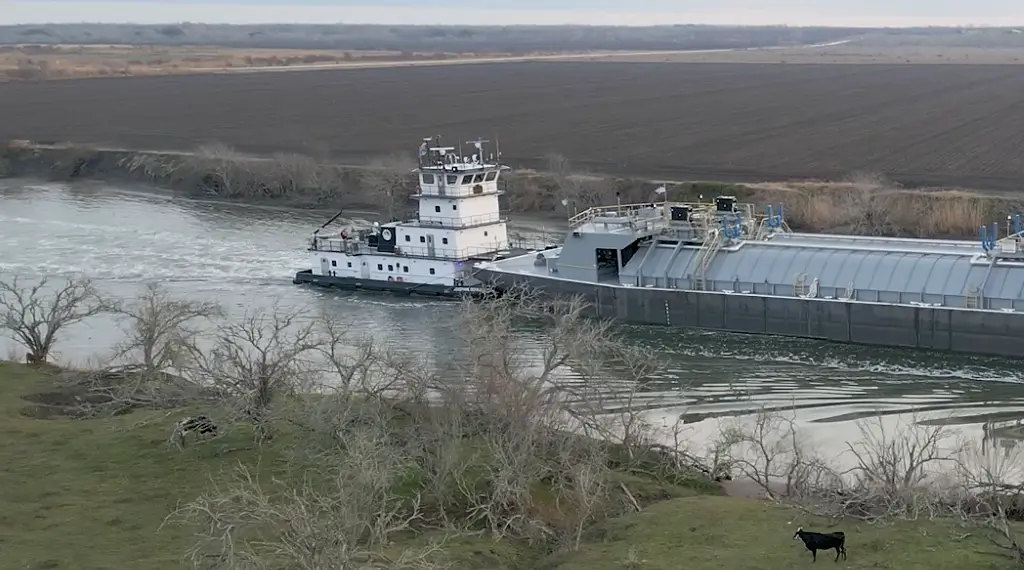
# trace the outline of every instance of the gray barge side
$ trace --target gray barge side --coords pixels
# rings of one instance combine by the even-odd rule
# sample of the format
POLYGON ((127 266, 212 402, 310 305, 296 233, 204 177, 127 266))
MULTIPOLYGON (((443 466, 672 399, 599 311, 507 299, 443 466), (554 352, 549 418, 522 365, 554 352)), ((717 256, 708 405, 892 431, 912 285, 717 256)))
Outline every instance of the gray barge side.
POLYGON ((792 233, 778 214, 754 215, 752 206, 738 207, 731 198, 713 205, 653 204, 593 208, 572 218, 562 248, 477 265, 475 277, 502 289, 521 284, 552 295, 581 295, 592 304, 595 316, 631 323, 817 339, 845 343, 1024 358, 1024 233, 1017 218, 1015 232, 1000 240, 982 238, 980 242, 806 234, 792 233))
POLYGON ((593 316, 637 324, 659 325, 737 333, 763 334, 815 339, 876 346, 927 349, 971 354, 1016 357, 1024 356, 1024 314, 975 309, 915 306, 871 302, 787 297, 753 294, 628 287, 600 284, 592 284, 483 269, 476 275, 500 288, 525 285, 551 295, 581 295, 593 305, 593 316))

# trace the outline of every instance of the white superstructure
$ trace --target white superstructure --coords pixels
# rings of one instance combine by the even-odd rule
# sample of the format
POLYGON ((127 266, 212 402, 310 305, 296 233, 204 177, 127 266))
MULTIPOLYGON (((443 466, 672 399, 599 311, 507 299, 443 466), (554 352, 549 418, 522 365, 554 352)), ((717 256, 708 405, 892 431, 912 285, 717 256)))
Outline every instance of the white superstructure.
POLYGON ((413 195, 419 203, 417 219, 374 225, 373 230, 358 232, 344 231, 330 235, 314 234, 310 249, 313 275, 350 280, 384 281, 421 286, 457 287, 470 279, 473 261, 492 259, 508 253, 509 243, 505 217, 499 209, 499 196, 504 192, 498 187, 502 172, 508 169, 494 153, 487 154, 486 140, 468 141, 473 154, 463 155, 454 147, 441 147, 439 137, 425 139, 419 150, 419 167, 413 170, 418 178, 419 191, 413 195))

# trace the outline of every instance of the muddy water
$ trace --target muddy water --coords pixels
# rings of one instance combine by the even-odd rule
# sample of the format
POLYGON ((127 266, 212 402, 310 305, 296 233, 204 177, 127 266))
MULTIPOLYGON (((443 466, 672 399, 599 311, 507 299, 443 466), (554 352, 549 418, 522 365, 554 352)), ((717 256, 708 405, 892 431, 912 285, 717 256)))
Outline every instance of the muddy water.
MULTIPOLYGON (((353 326, 384 338, 393 346, 416 354, 430 366, 450 362, 457 345, 451 326, 455 305, 446 302, 311 290, 291 285, 291 274, 305 266, 304 243, 310 232, 333 213, 314 213, 179 200, 143 189, 117 189, 94 184, 71 187, 10 181, 0 182, 0 277, 18 275, 30 278, 73 270, 91 277, 107 293, 130 297, 148 280, 157 280, 178 295, 220 301, 232 312, 271 302, 343 314, 353 326)), ((922 419, 958 423, 970 433, 980 434, 980 423, 991 418, 1009 422, 1024 416, 1024 380, 1018 364, 998 359, 958 357, 835 345, 810 341, 689 332, 661 328, 627 327, 631 340, 658 348, 672 364, 661 385, 634 404, 646 407, 654 423, 670 422, 682 414, 697 440, 712 433, 719 419, 742 416, 766 404, 794 412, 810 437, 824 445, 858 436, 853 420, 882 410, 895 418, 913 411, 922 419)), ((81 363, 108 350, 119 337, 115 323, 101 320, 75 329, 59 349, 62 360, 81 363)), ((533 236, 546 229, 536 222, 517 225, 521 233, 533 236)), ((0 356, 14 349, 8 340, 0 341, 0 356)), ((351 219, 352 225, 368 224, 364 219, 351 219)), ((524 345, 535 342, 524 332, 524 345)))

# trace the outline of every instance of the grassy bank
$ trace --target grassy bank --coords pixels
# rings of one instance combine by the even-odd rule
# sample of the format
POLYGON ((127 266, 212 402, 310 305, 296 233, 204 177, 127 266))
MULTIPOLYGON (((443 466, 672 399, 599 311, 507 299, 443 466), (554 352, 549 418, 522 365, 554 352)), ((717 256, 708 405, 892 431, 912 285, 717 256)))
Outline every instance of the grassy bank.
MULTIPOLYGON (((416 204, 408 198, 416 189, 412 158, 401 156, 383 157, 361 166, 337 166, 313 157, 284 154, 257 158, 245 156, 219 145, 204 146, 191 153, 153 153, 99 149, 87 146, 42 146, 12 141, 0 159, 0 176, 40 176, 55 180, 96 179, 152 184, 169 188, 191 197, 298 207, 373 209, 386 219, 411 215, 416 204)), ((666 190, 670 201, 695 201, 724 194, 761 205, 783 204, 789 225, 799 231, 848 233, 852 234, 974 239, 980 225, 1005 220, 1007 215, 1024 211, 1024 200, 963 190, 903 189, 880 178, 860 176, 844 181, 741 184, 714 182, 685 182, 672 185, 666 190)), ((504 205, 511 213, 568 215, 595 205, 612 205, 619 196, 624 204, 661 199, 654 191, 658 185, 649 181, 573 173, 564 158, 550 157, 551 172, 517 171, 505 175, 504 205)))
MULTIPOLYGON (((169 424, 187 413, 140 412, 108 420, 44 420, 28 418, 20 412, 28 403, 22 398, 49 386, 53 372, 0 362, 0 502, 0 546, 6 568, 84 570, 118 568, 174 569, 183 567, 182 556, 193 540, 191 527, 161 524, 179 502, 189 501, 226 477, 238 462, 247 465, 265 481, 278 477, 285 486, 300 486, 285 451, 294 435, 280 437, 256 453, 243 434, 177 451, 166 445, 169 424)), ((445 546, 445 555, 455 562, 455 568, 504 570, 538 568, 570 570, 675 569, 709 570, 723 568, 774 569, 810 562, 810 554, 791 536, 797 526, 842 529, 848 536, 849 560, 841 563, 845 568, 898 568, 902 570, 949 567, 967 570, 1014 568, 990 543, 947 520, 868 525, 847 521, 829 522, 808 516, 799 511, 755 500, 727 497, 711 485, 675 486, 642 481, 637 475, 620 474, 645 506, 641 513, 603 521, 586 529, 579 550, 553 554, 518 540, 494 540, 483 534, 458 536, 445 546)), ((410 544, 425 541, 428 535, 419 534, 402 539, 410 544)))

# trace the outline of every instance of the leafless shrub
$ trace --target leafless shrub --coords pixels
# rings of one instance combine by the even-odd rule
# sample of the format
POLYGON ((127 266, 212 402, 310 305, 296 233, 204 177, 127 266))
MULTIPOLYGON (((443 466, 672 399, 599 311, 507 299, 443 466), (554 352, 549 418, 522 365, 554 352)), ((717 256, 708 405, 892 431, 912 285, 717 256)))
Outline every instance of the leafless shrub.
POLYGON ((961 498, 955 512, 967 522, 974 523, 991 542, 1006 552, 1020 567, 1024 565, 1024 543, 1017 537, 1016 526, 1010 522, 1024 520, 1024 454, 1019 446, 1003 451, 985 449, 984 445, 971 444, 967 449, 963 459, 958 465, 957 478, 963 485, 961 498))
POLYGON ((63 284, 55 287, 48 287, 49 279, 44 277, 32 285, 23 285, 17 276, 8 282, 0 281, 0 324, 16 342, 27 349, 26 362, 31 363, 47 363, 61 330, 106 311, 110 308, 87 279, 67 278, 63 284))
POLYGON ((215 334, 214 347, 207 351, 192 347, 189 377, 222 395, 226 407, 236 416, 243 419, 252 425, 256 442, 261 444, 272 436, 272 423, 270 414, 274 405, 283 397, 291 396, 311 387, 312 370, 309 358, 322 344, 315 332, 315 321, 302 322, 299 311, 284 311, 275 306, 272 310, 259 309, 249 311, 237 322, 224 323, 215 334))
POLYGON ((959 463, 964 447, 956 434, 943 425, 925 425, 896 416, 890 417, 896 427, 887 427, 882 416, 859 421, 860 440, 845 443, 844 452, 830 461, 801 437, 792 416, 773 410, 761 410, 748 426, 737 422, 722 429, 722 440, 733 452, 730 458, 732 466, 762 489, 768 498, 799 505, 825 516, 858 518, 871 521, 893 518, 909 520, 947 516, 957 486, 944 479, 942 474, 951 472, 959 463), (846 457, 852 465, 841 469, 837 463, 846 457))
POLYGON ((194 325, 198 321, 208 321, 222 315, 222 310, 216 303, 201 301, 189 301, 172 298, 158 283, 148 283, 141 295, 131 303, 120 303, 113 309, 126 325, 127 339, 117 347, 115 359, 124 360, 128 364, 141 366, 143 370, 150 372, 180 370, 185 366, 183 359, 194 350, 195 342, 201 331, 194 325))
POLYGON ((421 549, 404 549, 393 555, 386 548, 395 533, 409 529, 417 517, 417 506, 407 507, 405 499, 394 494, 393 489, 402 467, 390 454, 380 454, 373 441, 356 441, 350 450, 353 466, 339 470, 327 485, 316 485, 308 479, 302 487, 277 494, 268 492, 246 468, 240 467, 232 484, 224 488, 216 488, 176 510, 169 519, 190 523, 201 529, 202 538, 187 554, 193 567, 214 570, 298 568, 312 569, 327 568, 426 570, 445 567, 432 561, 443 549, 443 544, 433 543, 421 549), (271 529, 273 539, 264 534, 271 529))
MULTIPOLYGON (((278 400, 277 411, 297 430, 296 447, 289 456, 294 468, 307 474, 305 487, 279 494, 256 484, 247 476, 212 492, 178 511, 191 521, 202 521, 195 559, 214 553, 222 567, 244 567, 245 562, 262 555, 273 564, 303 567, 377 567, 389 564, 382 558, 389 535, 401 530, 440 526, 455 532, 486 532, 496 537, 513 537, 570 549, 578 547, 586 527, 594 521, 640 508, 636 498, 612 475, 619 456, 645 456, 642 446, 649 440, 640 422, 629 424, 629 452, 612 452, 623 446, 572 429, 601 422, 586 419, 587 409, 562 375, 589 358, 604 358, 602 348, 616 344, 607 322, 584 318, 587 306, 580 300, 544 300, 526 290, 463 305, 458 328, 468 360, 457 373, 436 377, 422 373, 415 363, 352 333, 341 321, 322 319, 294 334, 265 361, 284 363, 265 376, 293 379, 315 370, 317 394, 299 394, 296 388, 288 389, 289 398, 278 400), (525 323, 538 329, 540 365, 535 367, 516 330, 525 323), (256 541, 250 536, 268 525, 281 529, 256 541)), ((205 378, 239 378, 222 385, 229 394, 259 391, 261 373, 252 369, 259 358, 240 358, 222 348, 218 360, 233 363, 225 373, 209 364, 205 378)), ((272 394, 296 385, 294 379, 270 381, 272 394)), ((415 550, 405 559, 433 564, 415 550)), ((237 330, 277 330, 249 325, 237 330)), ((222 342, 240 335, 222 333, 222 342)))

